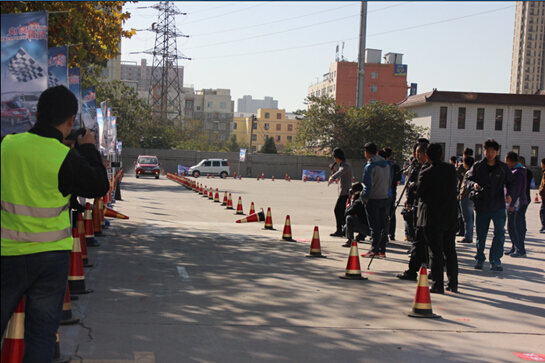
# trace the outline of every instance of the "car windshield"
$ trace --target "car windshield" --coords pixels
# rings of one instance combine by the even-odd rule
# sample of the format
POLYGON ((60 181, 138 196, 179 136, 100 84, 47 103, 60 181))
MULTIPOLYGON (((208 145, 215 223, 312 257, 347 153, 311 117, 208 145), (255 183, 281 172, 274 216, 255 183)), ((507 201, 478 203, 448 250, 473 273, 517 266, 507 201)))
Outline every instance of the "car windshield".
POLYGON ((15 109, 22 108, 22 106, 19 102, 15 101, 8 101, 6 104, 9 110, 10 109, 15 109))
POLYGON ((157 158, 149 157, 142 157, 144 158, 140 158, 139 161, 140 164, 158 164, 157 158))

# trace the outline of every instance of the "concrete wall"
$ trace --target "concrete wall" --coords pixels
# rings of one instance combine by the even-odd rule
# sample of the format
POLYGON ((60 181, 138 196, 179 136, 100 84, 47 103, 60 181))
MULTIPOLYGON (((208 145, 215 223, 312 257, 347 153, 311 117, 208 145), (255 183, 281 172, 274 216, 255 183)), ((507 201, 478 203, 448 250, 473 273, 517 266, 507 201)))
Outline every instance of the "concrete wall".
MULTIPOLYGON (((172 150, 129 148, 123 148, 122 156, 122 160, 125 173, 134 174, 134 163, 139 155, 155 155, 158 157, 162 167, 165 171, 175 173, 177 170, 177 165, 190 166, 196 165, 201 160, 207 158, 223 158, 229 160, 231 175, 236 171, 238 172, 240 163, 240 172, 245 177, 255 177, 263 172, 266 178, 270 178, 273 174, 277 179, 283 179, 287 172, 292 179, 301 179, 303 169, 312 170, 326 170, 326 174, 329 178, 330 173, 328 165, 333 162, 332 158, 305 156, 297 156, 277 154, 254 154, 247 157, 247 162, 239 163, 239 152, 200 152, 194 151, 172 150)), ((360 182, 363 172, 363 160, 348 160, 353 168, 354 175, 360 182)))

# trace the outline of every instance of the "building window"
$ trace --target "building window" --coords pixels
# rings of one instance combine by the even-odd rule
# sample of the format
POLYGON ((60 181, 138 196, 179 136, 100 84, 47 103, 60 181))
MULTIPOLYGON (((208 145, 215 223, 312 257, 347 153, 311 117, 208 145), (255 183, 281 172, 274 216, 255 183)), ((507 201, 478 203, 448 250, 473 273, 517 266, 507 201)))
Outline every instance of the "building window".
POLYGON ((514 131, 521 131, 522 115, 522 110, 518 109, 515 110, 514 121, 514 131))
POLYGON ((447 117, 448 107, 440 107, 439 127, 440 128, 446 128, 447 126, 447 117))
POLYGON ((233 124, 233 130, 237 130, 237 125, 238 125, 235 121, 233 124))
POLYGON ((265 134, 264 133, 263 140, 266 141, 269 137, 269 135, 265 134))
POLYGON ((201 110, 201 106, 196 106, 196 110, 199 111, 201 110))
POLYGON ((257 139, 257 135, 253 134, 251 136, 251 140, 254 141, 258 140, 257 139))
POLYGON ((269 130, 269 123, 264 123, 264 130, 269 130))
POLYGON ((281 140, 281 135, 277 135, 276 138, 276 142, 280 142, 281 140))
POLYGON ((370 99, 370 104, 373 104, 377 102, 377 100, 375 99, 370 99))
POLYGON ((257 130, 257 122, 252 122, 252 129, 257 130))
POLYGON ((265 119, 269 119, 270 117, 270 113, 265 113, 265 119))
POLYGON ((531 147, 531 151, 530 166, 538 167, 538 153, 539 149, 538 146, 533 146, 531 147))
POLYGON ((532 131, 534 132, 538 132, 540 131, 540 127, 541 111, 539 110, 534 110, 533 115, 533 120, 532 131))
POLYGON ((220 102, 220 108, 225 109, 227 107, 226 102, 220 102))
POLYGON ((276 129, 277 131, 281 131, 281 124, 276 124, 276 129))
POLYGON ((461 156, 463 155, 464 145, 463 143, 457 143, 456 146, 456 156, 461 156))
POLYGON ((501 131, 503 127, 503 109, 496 109, 495 126, 495 130, 497 131, 501 131))
POLYGON ((288 124, 287 126, 287 130, 289 131, 293 131, 293 125, 292 124, 288 124))
POLYGON ((378 79, 378 72, 371 72, 371 79, 378 79))
POLYGON ((442 153, 441 160, 443 161, 445 160, 446 148, 446 144, 444 143, 437 143, 440 144, 443 152, 442 153))
POLYGON ((213 102, 212 101, 208 101, 207 103, 207 107, 210 108, 214 107, 213 106, 213 102))
POLYGON ((281 113, 277 113, 276 116, 276 117, 279 121, 282 117, 282 114, 281 113))
POLYGON ((483 153, 482 144, 475 144, 475 161, 481 160, 483 156, 483 153))
POLYGON ((482 130, 484 129, 484 125, 485 109, 483 108, 478 108, 477 111, 476 130, 482 130))
POLYGON ((377 92, 378 87, 375 85, 371 85, 370 88, 370 92, 377 92))
POLYGON ((186 100, 185 103, 185 109, 190 110, 194 109, 193 108, 193 100, 186 100))
POLYGON ((290 135, 287 136, 287 141, 290 142, 292 142, 292 136, 290 135))
POLYGON ((512 150, 514 152, 518 154, 519 156, 520 154, 520 146, 517 145, 513 145, 512 150))
POLYGON ((458 118, 458 129, 465 129, 466 113, 466 108, 464 107, 459 107, 458 118))

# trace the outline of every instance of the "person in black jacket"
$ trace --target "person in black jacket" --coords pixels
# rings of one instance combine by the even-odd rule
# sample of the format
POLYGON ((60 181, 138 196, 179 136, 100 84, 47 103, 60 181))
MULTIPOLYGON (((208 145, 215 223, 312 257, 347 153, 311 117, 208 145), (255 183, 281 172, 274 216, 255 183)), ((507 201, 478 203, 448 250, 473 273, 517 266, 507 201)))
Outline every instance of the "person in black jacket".
POLYGON ((419 199, 418 208, 418 217, 417 226, 423 228, 425 238, 429 247, 430 255, 431 274, 434 282, 429 292, 444 294, 444 280, 443 273, 446 259, 448 282, 447 291, 458 292, 458 265, 455 247, 455 239, 457 227, 457 202, 456 173, 454 165, 441 162, 443 149, 439 143, 432 143, 427 150, 427 156, 432 164, 422 169, 419 175, 417 187, 417 195, 419 199))
POLYGON ((354 183, 350 189, 351 203, 345 210, 344 214, 346 223, 345 231, 347 239, 346 243, 341 246, 346 247, 350 247, 354 237, 354 232, 365 233, 366 222, 365 219, 367 218, 364 204, 361 198, 361 192, 364 186, 360 183, 354 183))

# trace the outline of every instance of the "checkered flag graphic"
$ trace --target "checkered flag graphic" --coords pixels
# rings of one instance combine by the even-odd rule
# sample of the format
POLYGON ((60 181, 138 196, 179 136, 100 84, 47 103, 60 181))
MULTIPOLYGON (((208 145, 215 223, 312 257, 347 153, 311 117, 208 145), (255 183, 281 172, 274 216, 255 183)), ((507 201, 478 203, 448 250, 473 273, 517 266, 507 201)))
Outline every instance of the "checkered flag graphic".
POLYGON ((44 70, 24 49, 20 48, 10 61, 9 60, 8 69, 10 74, 15 77, 18 82, 28 82, 39 78, 44 77, 44 70))
POLYGON ((48 88, 57 86, 61 85, 60 81, 55 75, 48 71, 48 88))

